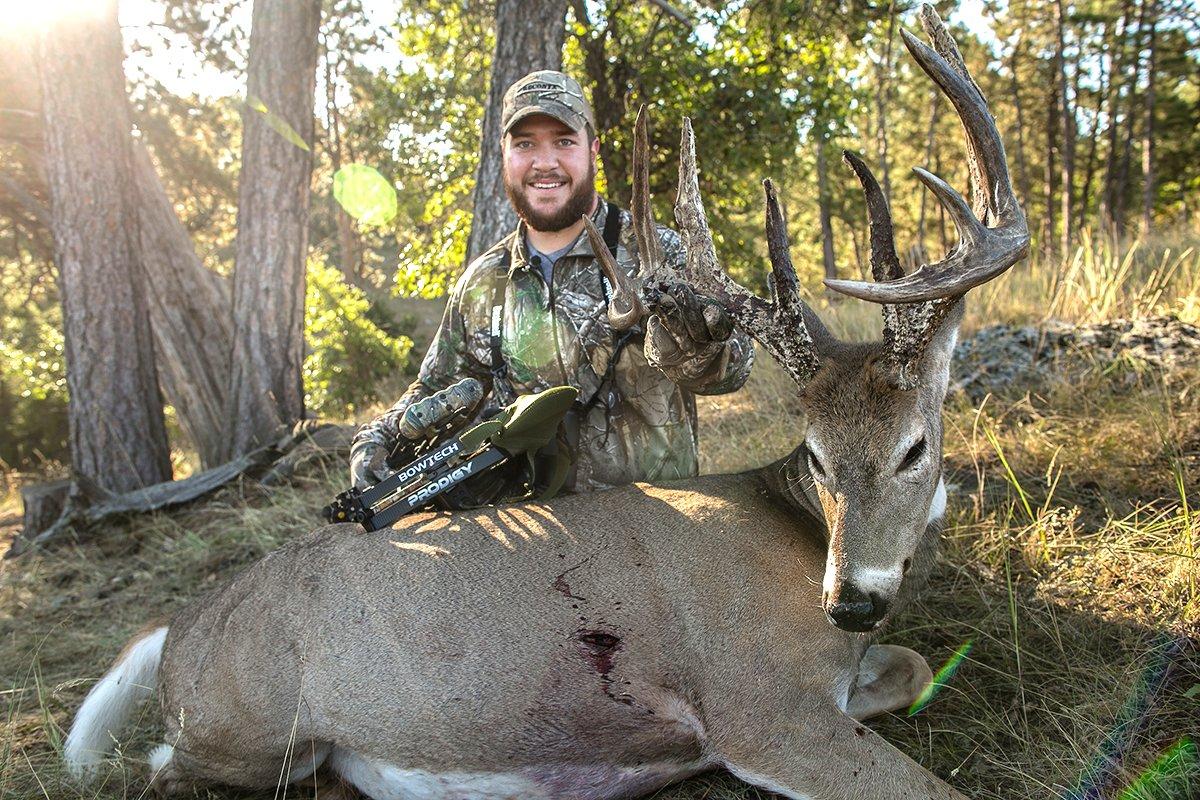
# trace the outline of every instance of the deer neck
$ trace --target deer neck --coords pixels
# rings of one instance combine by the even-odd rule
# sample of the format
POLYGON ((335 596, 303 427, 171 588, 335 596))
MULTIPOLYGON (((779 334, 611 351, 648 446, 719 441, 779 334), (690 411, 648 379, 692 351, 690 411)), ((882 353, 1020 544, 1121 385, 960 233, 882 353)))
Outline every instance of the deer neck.
POLYGON ((789 454, 768 465, 752 471, 762 483, 765 492, 773 501, 807 517, 819 528, 824 529, 824 516, 815 498, 811 497, 807 489, 811 482, 807 469, 800 457, 801 447, 798 447, 789 454))

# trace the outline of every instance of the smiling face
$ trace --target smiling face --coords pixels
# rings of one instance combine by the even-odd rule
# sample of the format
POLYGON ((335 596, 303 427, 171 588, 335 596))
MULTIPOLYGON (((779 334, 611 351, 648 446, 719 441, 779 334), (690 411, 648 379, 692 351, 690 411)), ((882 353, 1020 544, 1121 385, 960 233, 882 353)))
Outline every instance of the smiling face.
POLYGON ((547 115, 537 114, 519 121, 505 136, 503 146, 503 175, 506 192, 519 217, 534 230, 549 232, 561 231, 574 225, 594 207, 596 157, 599 151, 599 139, 588 140, 587 129, 573 130, 558 119, 547 115))

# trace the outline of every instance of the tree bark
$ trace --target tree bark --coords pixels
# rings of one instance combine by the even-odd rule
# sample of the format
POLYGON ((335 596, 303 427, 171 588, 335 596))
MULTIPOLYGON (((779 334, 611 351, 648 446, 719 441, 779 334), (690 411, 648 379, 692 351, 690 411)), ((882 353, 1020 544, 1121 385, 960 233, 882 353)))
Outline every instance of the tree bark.
POLYGON ((51 204, 51 219, 60 279, 69 398, 70 445, 73 470, 109 491, 124 492, 171 478, 168 444, 155 370, 153 341, 138 253, 138 211, 129 153, 130 117, 122 65, 123 53, 114 0, 106 0, 58 24, 40 43, 46 168, 51 204))
POLYGON ((192 241, 175 212, 144 145, 131 141, 133 173, 139 200, 140 249, 160 385, 205 468, 214 466, 225 460, 227 431, 227 386, 232 335, 230 313, 230 288, 226 280, 203 266, 196 254, 192 241))
POLYGON ((1147 84, 1142 149, 1143 194, 1142 201, 1141 234, 1143 238, 1149 236, 1152 231, 1154 203, 1156 191, 1156 177, 1154 165, 1155 108, 1156 98, 1157 58, 1157 33, 1158 9, 1156 0, 1149 0, 1149 31, 1147 75, 1147 84))
POLYGON ((256 0, 253 9, 247 84, 249 104, 243 111, 243 152, 238 195, 238 227, 233 293, 233 345, 229 389, 229 457, 241 455, 276 437, 278 429, 302 418, 304 411, 302 377, 305 276, 314 124, 313 113, 321 0, 256 0), (293 142, 291 131, 304 143, 293 142))
POLYGON ((467 251, 468 263, 513 229, 516 223, 515 213, 507 201, 503 187, 501 141, 501 120, 503 96, 509 85, 530 72, 543 69, 559 70, 562 64, 562 48, 565 36, 566 0, 496 0, 495 42, 487 103, 483 119, 479 161, 473 200, 473 216, 467 251))

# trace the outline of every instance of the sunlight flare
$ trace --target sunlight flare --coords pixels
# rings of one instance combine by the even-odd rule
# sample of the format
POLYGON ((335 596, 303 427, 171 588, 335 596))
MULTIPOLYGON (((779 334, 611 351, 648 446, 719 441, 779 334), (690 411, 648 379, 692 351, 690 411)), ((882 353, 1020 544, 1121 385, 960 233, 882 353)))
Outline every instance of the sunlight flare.
POLYGON ((908 710, 908 716, 913 716, 923 710, 948 683, 972 648, 973 644, 973 637, 957 648, 955 652, 935 674, 932 680, 921 692, 908 710))
POLYGON ((94 18, 103 17, 108 11, 106 4, 92 0, 44 0, 32 4, 26 0, 0 0, 0 18, 4 19, 6 29, 11 30, 37 31, 46 29, 57 22, 71 19, 94 18))

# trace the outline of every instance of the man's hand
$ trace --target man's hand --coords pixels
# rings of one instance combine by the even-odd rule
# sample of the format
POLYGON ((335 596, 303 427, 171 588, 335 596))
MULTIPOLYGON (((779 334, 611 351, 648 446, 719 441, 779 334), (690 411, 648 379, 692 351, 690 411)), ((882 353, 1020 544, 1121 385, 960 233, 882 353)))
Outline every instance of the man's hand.
POLYGON ((687 284, 675 283, 662 286, 660 296, 647 320, 644 354, 649 364, 661 370, 676 382, 695 380, 712 371, 732 331, 732 322, 724 309, 715 301, 696 294, 687 284))
POLYGON ((355 437, 351 445, 350 468, 353 488, 364 490, 384 480, 390 473, 385 462, 391 447, 380 430, 365 426, 355 437))

